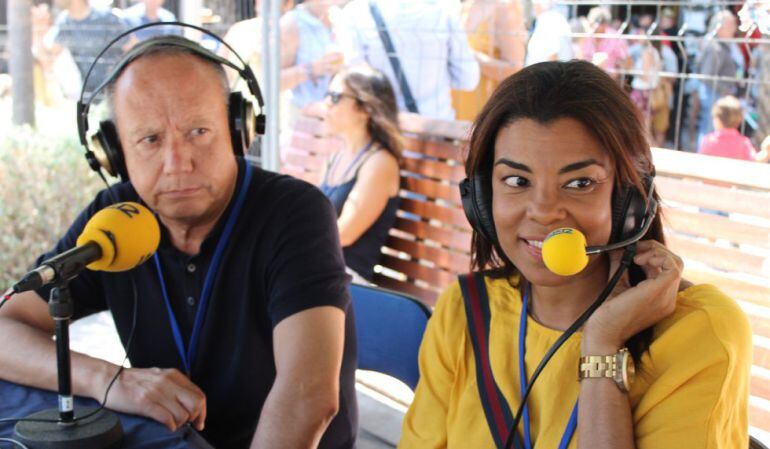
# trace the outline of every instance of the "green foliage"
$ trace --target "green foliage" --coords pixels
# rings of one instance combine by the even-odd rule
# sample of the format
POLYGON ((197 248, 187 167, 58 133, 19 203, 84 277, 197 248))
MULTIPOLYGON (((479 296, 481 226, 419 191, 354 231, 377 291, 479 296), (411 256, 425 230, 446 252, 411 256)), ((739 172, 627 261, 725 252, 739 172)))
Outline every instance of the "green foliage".
POLYGON ((83 150, 75 138, 62 138, 43 135, 25 127, 10 129, 0 142, 0 292, 4 291, 24 273, 39 255, 50 249, 63 234, 77 215, 92 199, 95 194, 102 186, 102 182, 88 167, 83 156, 83 150))

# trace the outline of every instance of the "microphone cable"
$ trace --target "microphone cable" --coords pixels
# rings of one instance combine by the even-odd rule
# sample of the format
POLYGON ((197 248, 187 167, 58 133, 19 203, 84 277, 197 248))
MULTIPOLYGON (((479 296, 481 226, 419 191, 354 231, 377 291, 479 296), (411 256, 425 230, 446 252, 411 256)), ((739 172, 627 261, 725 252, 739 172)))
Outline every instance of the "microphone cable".
MULTIPOLYGON (((604 289, 597 298, 557 340, 551 347, 543 357, 534 372, 515 415, 504 448, 510 449, 517 433, 517 429, 523 413, 523 410, 532 389, 537 379, 547 364, 566 340, 585 324, 590 317, 602 304, 613 290, 619 281, 622 275, 631 264, 636 253, 636 244, 634 243, 625 248, 618 268, 604 289)), ((522 372, 519 376, 526 376, 526 372, 522 372)))
MULTIPOLYGON (((85 415, 76 417, 72 421, 73 424, 91 417, 103 410, 105 406, 110 391, 116 381, 125 368, 125 364, 128 359, 128 356, 135 333, 138 315, 138 291, 134 273, 132 272, 130 276, 131 278, 133 302, 133 310, 132 323, 125 349, 126 353, 117 371, 109 383, 105 391, 103 399, 98 407, 85 415)), ((30 418, 0 418, 0 423, 7 422, 34 422, 57 423, 61 420, 53 419, 30 418)), ((0 308, 7 300, 6 298, 0 305, 0 308)))
POLYGON ((0 299, 0 308, 12 298, 15 294, 15 292, 12 287, 5 291, 0 299))

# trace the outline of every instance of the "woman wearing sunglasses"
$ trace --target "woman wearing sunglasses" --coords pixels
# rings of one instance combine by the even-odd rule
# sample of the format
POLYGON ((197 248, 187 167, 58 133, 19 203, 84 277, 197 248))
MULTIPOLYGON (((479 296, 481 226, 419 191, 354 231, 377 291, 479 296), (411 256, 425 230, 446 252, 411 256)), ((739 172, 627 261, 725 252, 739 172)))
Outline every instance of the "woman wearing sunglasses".
POLYGON ((638 110, 618 84, 601 69, 586 61, 538 63, 521 70, 500 85, 475 120, 465 170, 469 179, 461 184, 462 203, 474 230, 471 252, 477 273, 462 277, 439 298, 420 348, 420 380, 404 423, 399 449, 453 448, 630 449, 720 448, 743 449, 748 447, 748 393, 751 362, 751 329, 741 308, 714 285, 693 285, 682 278, 683 262, 665 244, 652 157, 638 110), (577 318, 595 306, 599 307, 585 320, 577 318), (541 372, 538 368, 548 354, 554 354, 541 372), (572 247, 576 260, 565 260, 572 247), (522 418, 514 428, 515 415, 522 418), (605 302, 595 302, 609 293, 605 302))
POLYGON ((399 164, 401 141, 395 96, 389 81, 381 72, 367 66, 360 66, 347 69, 339 73, 332 79, 325 100, 327 110, 326 123, 330 134, 339 136, 344 143, 343 148, 331 157, 322 181, 320 188, 331 201, 337 210, 340 238, 347 266, 357 282, 373 280, 373 266, 379 262, 381 248, 395 219, 398 205, 399 177, 399 164))

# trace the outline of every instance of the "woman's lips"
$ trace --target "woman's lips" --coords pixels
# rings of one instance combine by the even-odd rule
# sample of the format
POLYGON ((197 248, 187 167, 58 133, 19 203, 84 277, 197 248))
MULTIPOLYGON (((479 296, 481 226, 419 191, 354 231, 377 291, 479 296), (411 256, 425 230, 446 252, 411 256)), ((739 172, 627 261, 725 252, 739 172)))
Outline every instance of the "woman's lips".
POLYGON ((542 252, 541 248, 532 245, 525 239, 519 238, 520 243, 523 245, 525 252, 534 258, 537 262, 542 262, 542 252))

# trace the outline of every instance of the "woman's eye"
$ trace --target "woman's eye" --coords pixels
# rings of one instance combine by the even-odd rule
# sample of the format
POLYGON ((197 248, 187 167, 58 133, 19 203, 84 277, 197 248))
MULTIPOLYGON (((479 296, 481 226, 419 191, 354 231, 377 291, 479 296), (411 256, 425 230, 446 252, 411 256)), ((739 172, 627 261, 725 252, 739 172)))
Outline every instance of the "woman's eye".
POLYGON ((570 181, 564 186, 571 189, 583 190, 593 186, 595 183, 593 179, 587 178, 579 178, 570 181))
POLYGON ((520 176, 509 176, 505 178, 504 177, 503 182, 507 185, 513 187, 525 187, 529 185, 529 181, 525 178, 520 176))

